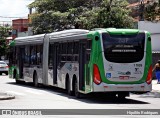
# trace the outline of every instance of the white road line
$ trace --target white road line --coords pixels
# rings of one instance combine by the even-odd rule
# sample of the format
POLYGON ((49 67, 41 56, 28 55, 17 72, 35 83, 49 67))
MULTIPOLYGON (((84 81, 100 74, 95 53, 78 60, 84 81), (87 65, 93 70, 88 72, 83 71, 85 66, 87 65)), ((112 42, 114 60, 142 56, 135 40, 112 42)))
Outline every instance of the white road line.
POLYGON ((43 93, 38 92, 31 90, 25 90, 25 92, 26 92, 38 95, 42 95, 43 93))
POLYGON ((12 91, 7 91, 5 92, 10 93, 15 95, 19 95, 23 96, 26 95, 26 94, 18 92, 12 91))

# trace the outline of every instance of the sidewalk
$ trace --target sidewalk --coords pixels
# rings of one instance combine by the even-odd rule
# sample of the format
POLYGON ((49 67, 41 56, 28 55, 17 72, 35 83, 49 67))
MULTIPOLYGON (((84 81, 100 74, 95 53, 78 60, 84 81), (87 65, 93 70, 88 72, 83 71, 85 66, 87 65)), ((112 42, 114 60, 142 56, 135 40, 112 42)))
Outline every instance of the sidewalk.
POLYGON ((157 80, 152 80, 152 91, 160 92, 160 84, 157 84, 157 80))

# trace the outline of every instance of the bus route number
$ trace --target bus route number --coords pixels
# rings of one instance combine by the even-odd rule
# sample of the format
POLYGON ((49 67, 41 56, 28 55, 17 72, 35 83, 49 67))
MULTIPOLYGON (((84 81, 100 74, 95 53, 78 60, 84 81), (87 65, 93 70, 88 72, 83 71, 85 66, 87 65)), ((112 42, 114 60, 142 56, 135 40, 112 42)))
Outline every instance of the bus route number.
POLYGON ((134 67, 142 67, 142 64, 134 64, 134 67))

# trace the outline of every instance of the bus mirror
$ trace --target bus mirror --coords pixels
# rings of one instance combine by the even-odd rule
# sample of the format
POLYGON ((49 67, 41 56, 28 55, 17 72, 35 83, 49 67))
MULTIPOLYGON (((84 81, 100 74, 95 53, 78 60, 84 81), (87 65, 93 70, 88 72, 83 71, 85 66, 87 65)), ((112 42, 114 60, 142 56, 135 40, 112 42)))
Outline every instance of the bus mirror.
POLYGON ((95 36, 95 40, 98 41, 99 39, 99 37, 97 36, 95 36))

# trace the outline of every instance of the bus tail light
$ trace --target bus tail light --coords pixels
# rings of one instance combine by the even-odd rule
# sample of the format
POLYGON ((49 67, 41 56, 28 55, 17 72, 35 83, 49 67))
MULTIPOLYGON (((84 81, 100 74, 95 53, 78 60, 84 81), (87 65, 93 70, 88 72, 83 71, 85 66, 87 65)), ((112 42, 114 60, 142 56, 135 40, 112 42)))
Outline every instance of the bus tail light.
POLYGON ((101 81, 100 72, 98 67, 95 63, 93 67, 93 71, 94 83, 98 85, 102 82, 101 81))
POLYGON ((152 66, 150 66, 149 69, 146 81, 148 83, 146 84, 151 84, 152 78, 152 66))

